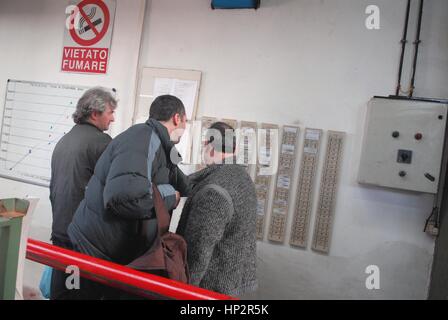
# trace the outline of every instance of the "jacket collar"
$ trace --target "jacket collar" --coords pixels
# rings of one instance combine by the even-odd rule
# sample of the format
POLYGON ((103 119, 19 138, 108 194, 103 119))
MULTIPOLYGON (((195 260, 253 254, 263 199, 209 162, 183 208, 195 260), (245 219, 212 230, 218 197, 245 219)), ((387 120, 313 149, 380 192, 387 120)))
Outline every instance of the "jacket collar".
POLYGON ((190 175, 189 178, 193 185, 203 180, 212 174, 219 170, 225 166, 234 165, 239 165, 237 164, 236 163, 236 157, 233 157, 232 162, 230 163, 215 164, 209 165, 205 168, 201 170, 190 175))
MULTIPOLYGON (((176 165, 182 161, 181 155, 179 153, 175 147, 175 145, 170 139, 170 137, 167 128, 164 126, 157 120, 150 118, 145 122, 149 125, 153 127, 161 141, 161 144, 164 150, 167 157, 172 163, 176 165), (176 159, 171 159, 171 151, 174 148, 178 155, 178 157, 177 161, 172 161, 176 159)), ((174 150, 173 153, 174 155, 174 150)))
POLYGON ((96 129, 101 132, 104 132, 98 128, 98 127, 91 123, 87 121, 85 121, 80 123, 77 125, 82 125, 80 126, 85 125, 90 126, 96 129))

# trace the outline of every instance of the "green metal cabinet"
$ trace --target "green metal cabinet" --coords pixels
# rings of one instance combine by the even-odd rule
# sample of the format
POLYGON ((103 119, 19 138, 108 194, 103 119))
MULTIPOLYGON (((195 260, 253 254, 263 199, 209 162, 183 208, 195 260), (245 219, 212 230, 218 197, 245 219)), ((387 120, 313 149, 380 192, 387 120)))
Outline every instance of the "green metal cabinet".
POLYGON ((22 219, 29 207, 29 202, 25 200, 13 198, 15 199, 0 199, 0 300, 13 300, 15 296, 16 284, 17 269, 19 254, 22 224, 22 219))

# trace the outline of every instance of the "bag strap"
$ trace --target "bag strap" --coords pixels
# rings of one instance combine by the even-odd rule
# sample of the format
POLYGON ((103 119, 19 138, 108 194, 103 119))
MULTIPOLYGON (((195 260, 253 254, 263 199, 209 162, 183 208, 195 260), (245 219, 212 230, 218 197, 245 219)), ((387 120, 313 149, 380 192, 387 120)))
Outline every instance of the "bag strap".
POLYGON ((169 228, 171 218, 169 213, 166 207, 159 190, 158 190, 157 186, 153 183, 152 186, 153 194, 153 198, 154 208, 156 213, 158 228, 158 236, 161 236, 167 232, 169 228))
MULTIPOLYGON (((215 190, 218 193, 227 201, 230 207, 230 216, 232 217, 235 211, 233 201, 231 196, 228 191, 224 188, 216 184, 212 183, 211 184, 207 184, 200 189, 194 196, 195 197, 199 197, 207 191, 211 189, 215 190)), ((191 210, 186 210, 189 211, 191 210)))
POLYGON ((228 202, 229 203, 231 212, 231 216, 233 216, 234 212, 233 200, 228 191, 224 188, 216 184, 208 184, 202 189, 205 190, 206 188, 213 189, 216 191, 225 198, 228 202))

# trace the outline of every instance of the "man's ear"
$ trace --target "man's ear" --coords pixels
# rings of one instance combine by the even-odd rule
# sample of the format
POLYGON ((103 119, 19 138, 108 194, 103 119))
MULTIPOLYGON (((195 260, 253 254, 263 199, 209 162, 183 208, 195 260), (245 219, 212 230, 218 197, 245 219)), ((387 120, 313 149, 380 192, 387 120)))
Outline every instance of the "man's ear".
POLYGON ((96 121, 100 114, 98 111, 93 111, 90 116, 93 121, 96 121))
POLYGON ((179 124, 181 119, 180 120, 180 116, 179 113, 177 113, 173 116, 172 121, 173 119, 173 124, 176 126, 179 124))

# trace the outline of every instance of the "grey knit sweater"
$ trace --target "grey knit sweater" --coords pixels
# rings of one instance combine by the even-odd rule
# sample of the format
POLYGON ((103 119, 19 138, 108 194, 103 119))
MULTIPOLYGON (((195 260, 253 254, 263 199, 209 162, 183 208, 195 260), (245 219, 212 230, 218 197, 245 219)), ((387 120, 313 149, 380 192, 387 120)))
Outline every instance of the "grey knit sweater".
POLYGON ((193 190, 183 209, 177 232, 185 237, 188 247, 188 261, 191 278, 191 284, 213 291, 236 296, 255 289, 257 285, 256 274, 256 194, 253 182, 242 166, 234 164, 225 164, 221 165, 213 165, 189 176, 193 186, 193 190))

